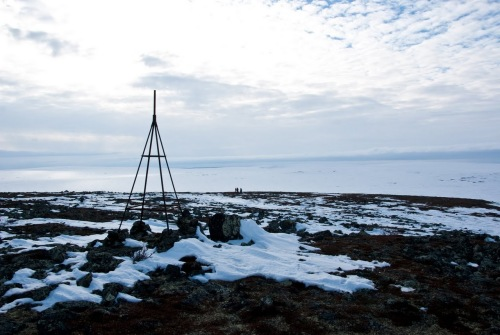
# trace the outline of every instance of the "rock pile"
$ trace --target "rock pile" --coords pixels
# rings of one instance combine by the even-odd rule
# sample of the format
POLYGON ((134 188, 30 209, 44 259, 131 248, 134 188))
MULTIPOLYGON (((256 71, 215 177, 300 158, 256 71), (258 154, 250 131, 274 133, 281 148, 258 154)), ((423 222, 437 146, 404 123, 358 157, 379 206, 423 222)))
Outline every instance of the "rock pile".
POLYGON ((197 219, 192 217, 192 216, 189 211, 190 210, 185 209, 184 211, 183 209, 181 216, 178 218, 177 223, 178 228, 181 235, 187 236, 191 236, 195 235, 197 227, 198 227, 199 223, 197 219))
POLYGON ((134 222, 132 227, 130 231, 130 237, 140 240, 146 237, 150 234, 152 233, 151 229, 149 225, 142 221, 138 221, 134 222))

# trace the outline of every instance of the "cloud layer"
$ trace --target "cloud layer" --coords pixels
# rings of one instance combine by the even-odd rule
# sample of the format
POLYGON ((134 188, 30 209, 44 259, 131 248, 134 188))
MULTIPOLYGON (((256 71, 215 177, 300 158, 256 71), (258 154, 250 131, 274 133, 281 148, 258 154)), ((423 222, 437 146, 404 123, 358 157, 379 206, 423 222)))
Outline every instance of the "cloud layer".
POLYGON ((499 149, 500 143, 497 127, 500 117, 500 3, 493 1, 249 1, 196 0, 192 1, 71 1, 3 1, 0 13, 0 63, 0 150, 60 152, 117 152, 137 154, 147 134, 152 112, 152 91, 156 88, 159 126, 171 155, 184 157, 223 156, 333 155, 369 152, 499 149))

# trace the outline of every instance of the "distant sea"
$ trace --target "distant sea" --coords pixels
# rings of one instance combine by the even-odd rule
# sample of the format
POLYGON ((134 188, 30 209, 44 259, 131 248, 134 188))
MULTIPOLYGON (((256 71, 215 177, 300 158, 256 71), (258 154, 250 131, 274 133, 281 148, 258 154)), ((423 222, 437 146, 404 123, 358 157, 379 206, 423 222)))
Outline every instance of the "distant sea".
MULTIPOLYGON (((329 193, 358 193, 416 195, 472 198, 500 202, 500 162, 493 160, 446 158, 448 159, 371 159, 331 160, 327 159, 261 160, 252 160, 175 162, 170 165, 171 175, 177 192, 230 192, 237 188, 248 191, 314 192, 329 193)), ((125 166, 94 167, 90 166, 52 166, 32 168, 10 167, 0 169, 0 192, 17 192, 100 191, 130 192, 138 166, 129 165, 125 166)), ((161 186, 157 161, 151 163, 147 191, 161 191, 161 186)), ((144 188, 145 162, 143 162, 133 192, 141 192, 144 188)), ((165 190, 171 192, 173 188, 168 172, 163 165, 163 173, 165 190)))

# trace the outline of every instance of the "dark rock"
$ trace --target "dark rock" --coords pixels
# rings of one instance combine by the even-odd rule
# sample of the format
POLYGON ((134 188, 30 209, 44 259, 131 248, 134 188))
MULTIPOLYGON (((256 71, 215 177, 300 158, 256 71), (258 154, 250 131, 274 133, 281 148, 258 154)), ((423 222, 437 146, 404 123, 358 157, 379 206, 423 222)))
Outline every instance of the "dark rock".
POLYGON ((105 306, 109 306, 114 304, 118 294, 123 291, 124 287, 120 284, 116 283, 108 283, 104 285, 104 287, 102 293, 103 300, 102 300, 101 304, 105 306))
POLYGON ((47 269, 37 269, 31 276, 31 278, 42 280, 46 278, 48 274, 46 270, 47 269))
POLYGON ((241 224, 239 216, 235 215, 226 215, 221 213, 217 213, 210 218, 208 225, 211 239, 215 241, 221 241, 226 242, 233 239, 241 239, 240 228, 241 224))
POLYGON ((129 236, 128 230, 124 229, 120 229, 122 230, 111 230, 108 232, 108 236, 104 239, 103 243, 105 246, 112 247, 121 247, 129 236))
POLYGON ((96 308, 99 305, 95 303, 87 301, 69 301, 67 302, 59 302, 54 305, 52 309, 53 310, 61 310, 65 311, 67 310, 78 313, 81 313, 90 309, 96 308))
POLYGON ((286 220, 274 221, 270 222, 267 228, 265 229, 269 232, 274 233, 295 233, 297 232, 296 227, 296 222, 293 221, 288 219, 284 219, 286 220))
POLYGON ((100 272, 107 273, 114 270, 123 260, 116 259, 110 253, 106 252, 102 252, 94 250, 90 250, 87 254, 87 258, 88 262, 83 265, 80 270, 84 271, 93 272, 100 272))
POLYGON ((147 296, 149 297, 153 296, 156 290, 160 285, 161 284, 157 281, 151 280, 143 280, 135 283, 134 287, 130 293, 136 296, 147 296))
POLYGON ((90 272, 88 273, 76 281, 77 286, 81 286, 87 288, 89 287, 92 281, 92 272, 90 272))
POLYGON ((298 236, 302 238, 306 238, 311 235, 304 229, 301 229, 296 232, 297 236, 298 236))
POLYGON ((321 241, 325 240, 330 239, 334 236, 333 235, 330 230, 326 230, 311 234, 311 239, 314 241, 321 241))
POLYGON ((35 301, 40 301, 46 299, 49 295, 53 289, 54 287, 47 286, 43 286, 36 289, 35 289, 21 293, 12 295, 5 298, 5 301, 11 302, 17 299, 26 298, 30 298, 34 300, 35 301))
POLYGON ((252 240, 251 240, 247 242, 243 242, 239 245, 244 246, 250 246, 256 243, 252 240))
POLYGON ((207 273, 205 272, 210 272, 213 270, 207 268, 203 269, 203 266, 206 266, 206 264, 199 263, 196 258, 197 257, 191 256, 184 256, 179 260, 185 263, 181 266, 181 270, 189 276, 194 276, 200 274, 207 273))
POLYGON ((46 299, 52 291, 54 287, 46 286, 45 286, 34 290, 30 291, 30 297, 35 301, 41 301, 46 299))
POLYGON ((63 262, 66 258, 66 251, 64 247, 62 246, 57 246, 48 251, 51 259, 52 260, 57 263, 59 263, 63 262))
POLYGON ((137 221, 135 222, 134 222, 132 227, 130 231, 130 236, 135 239, 139 239, 139 240, 147 236, 152 233, 151 229, 149 225, 142 221, 137 221))
POLYGON ((174 266, 176 265, 169 264, 165 269, 165 274, 169 276, 172 279, 176 279, 181 277, 181 268, 178 266, 174 266))
POLYGON ((173 247, 173 246, 179 239, 179 233, 176 231, 171 230, 167 229, 164 229, 161 234, 159 238, 154 242, 154 246, 156 247, 157 252, 164 252, 168 250, 173 247))
POLYGON ((181 266, 181 270, 187 274, 188 276, 192 276, 203 273, 202 268, 202 264, 198 262, 197 263, 196 257, 192 256, 186 256, 179 259, 185 263, 181 266))
POLYGON ((179 217, 177 221, 177 225, 181 234, 190 236, 195 235, 196 231, 197 228, 199 224, 198 220, 192 217, 189 211, 190 210, 185 209, 182 213, 181 217, 179 217))

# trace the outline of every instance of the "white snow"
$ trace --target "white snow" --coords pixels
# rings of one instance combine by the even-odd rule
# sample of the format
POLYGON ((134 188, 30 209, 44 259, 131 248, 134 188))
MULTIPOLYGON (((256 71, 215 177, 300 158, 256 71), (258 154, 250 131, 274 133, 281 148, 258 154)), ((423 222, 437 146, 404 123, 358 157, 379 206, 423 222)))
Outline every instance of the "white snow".
POLYGON ((269 234, 251 220, 242 220, 241 233, 243 240, 233 241, 214 249, 214 245, 220 244, 207 239, 198 232, 202 240, 192 239, 185 239, 175 244, 173 248, 164 253, 157 254, 151 257, 151 262, 169 262, 169 260, 177 260, 187 255, 196 256, 198 261, 211 267, 213 272, 193 277, 202 282, 209 280, 217 280, 232 281, 255 275, 262 276, 280 281, 289 280, 299 281, 307 285, 315 286, 328 290, 335 291, 352 292, 361 288, 373 289, 373 283, 366 279, 355 276, 342 277, 331 273, 342 274, 344 271, 389 266, 386 262, 353 260, 346 256, 329 256, 311 253, 314 249, 299 242, 297 236, 288 234, 269 234), (240 246, 241 242, 248 242, 252 241, 256 242, 249 246, 240 246))
POLYGON ((96 303, 100 303, 102 299, 99 295, 89 293, 88 289, 79 286, 73 285, 64 284, 60 284, 57 288, 52 291, 47 298, 39 303, 37 302, 40 305, 32 308, 37 311, 42 311, 47 309, 53 306, 56 302, 79 301, 88 301, 96 303))
POLYGON ((391 284, 391 286, 398 288, 400 288, 401 292, 406 293, 414 292, 415 290, 414 288, 402 286, 403 285, 391 284))
MULTIPOLYGON (((268 191, 358 193, 418 195, 473 198, 500 202, 500 163, 475 160, 444 159, 442 160, 401 160, 305 161, 245 162, 233 163, 213 162, 209 168, 185 164, 186 168, 174 165, 171 170, 179 192, 224 192, 231 191, 240 186, 245 191, 268 191)), ((0 169, 0 181, 3 191, 47 191, 56 192, 64 190, 81 191, 92 191, 99 190, 128 192, 136 171, 136 167, 111 167, 101 168, 56 167, 48 168, 17 170, 0 169)), ((97 195, 84 198, 83 205, 98 208, 94 201, 102 202, 106 196, 97 195)), ((149 185, 159 185, 155 171, 151 171, 150 181, 149 185)), ((150 191, 160 191, 161 187, 151 186, 150 191)), ((115 210, 121 211, 122 205, 116 205, 115 210)))
POLYGON ((33 278, 29 278, 36 272, 34 270, 26 268, 17 271, 11 280, 5 282, 4 284, 21 284, 22 288, 15 287, 8 290, 3 296, 9 296, 19 294, 36 289, 41 287, 46 286, 44 283, 39 280, 33 278))
POLYGON ((116 299, 119 300, 124 300, 129 302, 136 303, 142 301, 142 299, 137 298, 125 293, 119 292, 116 299))
MULTIPOLYGON (((355 204, 336 198, 339 193, 405 194, 474 198, 500 202, 500 165, 491 163, 474 163, 463 161, 410 161, 330 162, 299 162, 284 164, 265 164, 234 167, 182 169, 173 169, 173 174, 180 191, 231 191, 238 186, 244 190, 326 192, 302 198, 298 195, 277 194, 260 196, 257 192, 251 196, 217 193, 180 193, 191 209, 204 209, 213 214, 225 208, 227 214, 238 214, 242 219, 241 234, 244 238, 223 243, 212 241, 198 229, 197 238, 182 239, 166 252, 160 253, 153 249, 145 250, 150 257, 136 263, 129 257, 120 257, 122 261, 115 270, 105 273, 94 272, 89 288, 77 286, 76 281, 88 273, 79 269, 86 261, 87 252, 69 252, 63 264, 70 265, 68 270, 49 271, 44 279, 31 278, 36 271, 26 268, 18 270, 6 284, 19 285, 6 291, 5 295, 10 297, 46 286, 56 286, 43 302, 22 297, 0 307, 0 314, 22 304, 32 305, 36 311, 43 311, 58 302, 83 300, 100 303, 102 298, 93 292, 112 282, 131 287, 138 281, 149 279, 148 272, 171 265, 181 265, 181 257, 194 256, 211 271, 191 278, 202 283, 212 280, 232 281, 251 276, 261 276, 278 281, 292 280, 329 291, 353 292, 359 289, 375 289, 373 282, 359 276, 350 275, 349 270, 370 269, 391 265, 374 259, 354 260, 344 255, 329 256, 320 254, 312 247, 300 242, 298 236, 291 234, 271 234, 262 229, 273 220, 287 218, 297 220, 296 228, 312 233, 329 229, 334 234, 358 233, 362 230, 371 235, 397 234, 410 235, 430 235, 442 230, 463 230, 491 235, 484 240, 496 244, 500 233, 500 211, 496 209, 464 208, 427 208, 380 196, 377 203, 355 204), (256 223, 258 211, 266 211, 266 216, 256 223)), ((0 180, 4 191, 25 191, 31 188, 37 191, 83 190, 104 189, 128 192, 135 169, 128 173, 119 173, 116 178, 109 178, 114 172, 108 171, 105 179, 99 170, 67 172, 49 171, 51 179, 44 179, 47 171, 14 171, 0 170, 0 180)), ((91 241, 105 239, 106 233, 86 236, 62 235, 32 239, 21 237, 6 231, 8 227, 52 223, 109 230, 118 228, 120 221, 98 222, 47 218, 13 219, 8 216, 18 210, 6 208, 0 217, 0 248, 9 253, 19 253, 35 249, 50 249, 59 244, 85 246, 91 241)), ((62 196, 26 197, 21 193, 17 196, 25 201, 45 200, 56 206, 91 208, 122 212, 124 208, 123 200, 129 197, 124 193, 108 193, 66 194, 62 196)), ((160 233, 166 228, 165 221, 146 219, 153 232, 160 233)), ((139 298, 121 292, 116 299, 137 303, 139 298)), ((130 247, 144 247, 143 242, 128 238, 125 244, 130 247)), ((121 228, 130 229, 135 220, 125 220, 121 228)), ((414 288, 396 285, 403 292, 412 292, 414 288)), ((478 263, 467 263, 472 267, 479 267, 478 263)), ((170 222, 170 229, 177 229, 176 225, 170 222)), ((96 249, 103 245, 97 242, 96 249)))
MULTIPOLYGON (((100 303, 103 298, 91 292, 102 289, 106 283, 117 283, 130 288, 138 281, 149 279, 148 272, 165 267, 169 264, 182 265, 180 259, 185 256, 195 256, 199 262, 212 271, 201 275, 194 276, 193 279, 202 282, 213 280, 233 281, 250 276, 261 276, 279 281, 290 280, 298 281, 310 286, 316 286, 329 291, 352 292, 358 289, 374 289, 373 283, 369 280, 358 276, 345 274, 345 271, 360 269, 372 269, 389 265, 388 263, 375 261, 353 260, 344 255, 330 256, 314 253, 315 248, 299 242, 297 235, 283 234, 272 234, 265 231, 252 220, 242 220, 241 230, 242 240, 234 240, 227 243, 214 242, 208 238, 198 229, 197 238, 184 239, 176 243, 174 247, 163 253, 156 253, 152 249, 147 251, 149 258, 135 263, 130 257, 119 257, 122 261, 115 270, 105 273, 93 272, 91 284, 88 288, 77 286, 76 281, 88 273, 78 269, 86 262, 86 252, 69 252, 68 257, 63 263, 71 266, 70 270, 62 270, 58 272, 49 272, 46 278, 40 280, 31 277, 35 271, 27 268, 18 270, 7 284, 16 283, 22 285, 22 288, 14 288, 6 292, 7 297, 45 286, 56 285, 56 287, 44 301, 35 301, 28 299, 18 299, 1 307, 0 312, 4 312, 21 304, 32 304, 37 311, 43 311, 58 302, 83 300, 100 303), (247 246, 240 245, 251 241, 255 242, 247 246)), ((44 238, 37 241, 26 241, 26 247, 44 243, 49 247, 57 240, 61 242, 68 242, 67 236, 52 239, 44 238)), ((123 293, 116 298, 134 302, 141 301, 137 298, 123 293)), ((143 246, 143 243, 132 239, 126 239, 129 246, 143 246)), ((74 239, 75 244, 87 243, 87 237, 81 237, 85 239, 74 239)))

